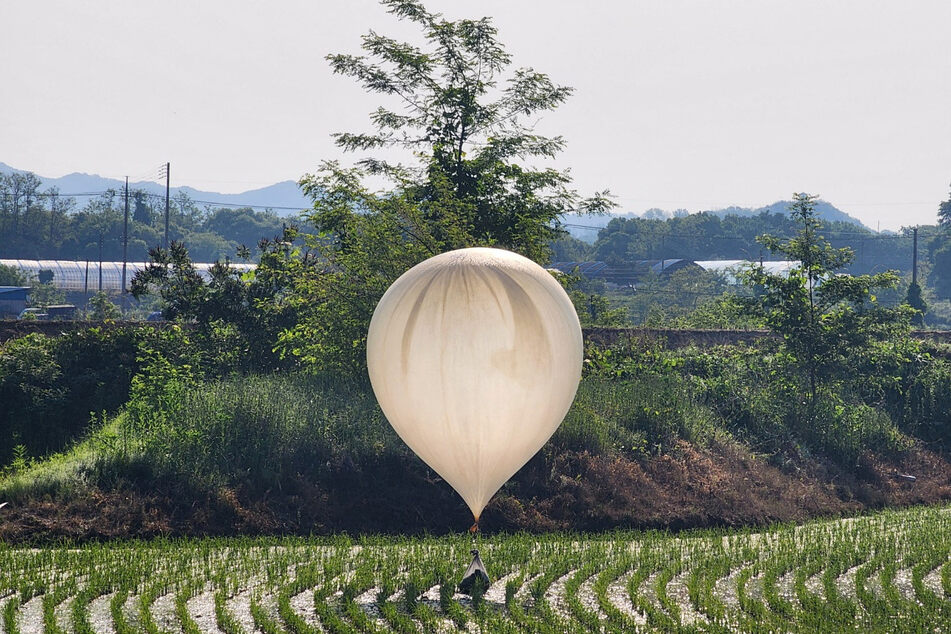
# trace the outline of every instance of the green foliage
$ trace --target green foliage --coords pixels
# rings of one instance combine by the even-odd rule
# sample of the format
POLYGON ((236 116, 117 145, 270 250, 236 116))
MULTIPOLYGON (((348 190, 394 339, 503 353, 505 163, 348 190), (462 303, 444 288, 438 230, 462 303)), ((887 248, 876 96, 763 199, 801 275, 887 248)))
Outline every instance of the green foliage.
POLYGON ((653 327, 741 328, 755 325, 752 319, 742 318, 732 298, 743 291, 730 285, 724 275, 716 272, 703 270, 698 267, 687 267, 669 274, 659 275, 650 270, 645 274, 634 291, 620 290, 612 294, 617 303, 627 308, 633 323, 653 327))
POLYGON ((578 290, 573 290, 568 294, 578 314, 582 326, 587 327, 595 326, 606 327, 622 327, 628 325, 627 311, 622 307, 612 307, 610 300, 604 295, 600 293, 588 293, 578 290))
POLYGON ((817 400, 819 390, 835 380, 854 375, 855 358, 864 354, 878 341, 906 335, 910 316, 907 307, 887 308, 876 305, 876 289, 896 287, 899 277, 893 272, 856 276, 836 274, 836 270, 849 263, 854 255, 850 249, 834 249, 819 233, 821 225, 814 212, 816 196, 795 193, 790 212, 800 228, 795 236, 787 240, 767 235, 760 238, 767 249, 800 263, 785 275, 769 273, 763 266, 754 266, 743 274, 743 281, 756 292, 746 303, 751 314, 762 318, 768 328, 782 337, 785 349, 805 379, 804 387, 814 404, 817 400))
POLYGON ((944 240, 933 250, 931 255, 932 267, 928 280, 937 297, 942 298, 951 298, 951 242, 944 240))
MULTIPOLYGON (((592 370, 580 386, 574 404, 551 441, 558 450, 589 451, 596 454, 621 454, 636 458, 670 451, 678 440, 685 440, 702 445, 714 437, 716 428, 721 425, 711 410, 697 400, 692 384, 675 373, 645 373, 635 380, 615 380, 608 371, 599 375, 599 370, 592 370)), ((605 364, 604 358, 591 361, 597 364, 605 364)))
MULTIPOLYGON (((439 252, 429 228, 420 215, 418 208, 399 195, 382 197, 362 187, 355 171, 334 168, 334 175, 312 181, 304 189, 316 197, 312 222, 323 232, 318 236, 305 236, 307 251, 292 254, 287 264, 289 268, 287 303, 297 317, 296 322, 278 336, 278 348, 285 357, 296 358, 314 371, 335 370, 357 375, 362 373, 365 363, 365 337, 372 313, 380 297, 398 276, 420 261, 439 252)), ((262 259, 262 267, 271 264, 262 259)))
POLYGON ((938 217, 939 224, 945 227, 951 226, 951 194, 948 199, 949 200, 943 201, 939 204, 938 217))
MULTIPOLYGON (((646 217, 621 217, 613 219, 599 232, 597 241, 592 245, 589 259, 613 262, 634 262, 647 259, 683 258, 697 260, 738 259, 756 262, 768 253, 757 240, 758 236, 767 234, 790 238, 798 231, 795 220, 787 214, 770 212, 753 215, 717 215, 706 211, 661 219, 646 217)), ((827 236, 835 246, 848 246, 856 250, 856 258, 850 265, 849 271, 857 273, 870 271, 874 267, 902 268, 910 261, 911 235, 886 236, 852 223, 833 221, 825 224, 827 236)))
POLYGON ((31 284, 31 289, 28 295, 28 305, 32 307, 45 307, 64 303, 66 298, 65 291, 58 289, 51 283, 42 283, 37 280, 33 280, 31 284))
MULTIPOLYGON (((12 452, 12 458, 7 466, 0 465, 0 477, 20 474, 25 472, 36 463, 29 455, 26 446, 22 444, 13 445, 12 452)), ((14 434, 14 439, 18 438, 18 434, 14 434)))
POLYGON ((39 334, 32 334, 19 339, 11 340, 0 345, 0 402, 4 403, 0 411, 0 429, 5 436, 0 444, 0 464, 4 464, 12 458, 11 450, 15 445, 22 444, 35 454, 37 450, 61 442, 59 438, 63 431, 60 416, 67 401, 63 383, 71 377, 63 377, 62 369, 57 360, 54 340, 39 334))
POLYGON ((763 327, 762 321, 756 317, 749 314, 733 294, 725 293, 722 297, 704 300, 695 298, 696 307, 692 309, 681 307, 674 310, 669 309, 663 310, 654 309, 649 311, 644 322, 645 326, 661 328, 700 329, 759 329, 763 327))
POLYGON ((260 263, 254 271, 244 273, 231 267, 228 260, 216 262, 209 271, 211 279, 204 281, 195 268, 183 243, 172 242, 167 250, 159 247, 150 250, 151 262, 132 278, 131 293, 137 299, 157 292, 162 301, 163 315, 167 320, 195 321, 204 340, 217 350, 208 360, 219 374, 235 370, 270 369, 292 365, 292 361, 282 361, 276 349, 280 333, 298 323, 298 306, 307 307, 305 303, 293 303, 289 297, 295 285, 302 286, 309 272, 317 263, 316 258, 293 244, 298 235, 295 227, 285 227, 281 236, 273 240, 263 239, 258 244, 260 263))
POLYGON ((856 382, 856 387, 860 389, 864 401, 881 409, 889 414, 903 430, 917 438, 944 446, 951 442, 951 367, 946 346, 909 341, 902 344, 887 344, 881 347, 874 360, 875 374, 869 374, 869 379, 856 382))
POLYGON ((173 241, 167 249, 156 247, 149 251, 150 261, 146 268, 134 276, 131 283, 131 293, 137 298, 149 293, 153 288, 157 288, 163 302, 163 316, 170 321, 178 318, 187 319, 195 319, 204 306, 208 289, 189 258, 187 249, 183 243, 173 241))
POLYGON ((303 177, 300 184, 315 204, 307 218, 320 233, 305 244, 320 256, 292 277, 288 302, 298 310, 299 321, 281 334, 278 346, 284 355, 293 355, 315 370, 337 370, 360 375, 365 364, 365 336, 372 310, 384 291, 402 272, 426 258, 451 249, 475 246, 500 246, 542 262, 548 261, 551 240, 561 234, 560 216, 576 210, 603 211, 611 206, 606 192, 584 200, 570 188, 567 172, 529 167, 519 161, 553 158, 563 147, 562 139, 534 135, 524 120, 558 107, 572 92, 532 69, 520 69, 503 78, 511 62, 488 19, 448 21, 413 0, 384 0, 388 11, 420 28, 427 50, 371 32, 362 39, 366 56, 328 55, 333 71, 356 79, 367 90, 398 102, 399 111, 382 106, 371 116, 375 131, 368 134, 335 134, 338 146, 350 151, 395 147, 412 150, 419 162, 414 166, 395 165, 377 158, 364 158, 356 168, 344 168, 333 162, 325 163, 319 173, 303 177), (387 176, 394 188, 385 194, 369 191, 362 183, 368 173, 387 176))
POLYGON ((135 394, 134 404, 145 402, 141 395, 145 389, 164 390, 163 382, 186 375, 194 379, 226 375, 241 367, 259 367, 264 361, 248 358, 249 351, 235 347, 235 335, 231 327, 215 322, 207 328, 188 331, 176 326, 159 329, 130 327, 90 328, 66 332, 56 337, 33 334, 9 340, 0 345, 0 466, 9 463, 14 445, 22 444, 30 456, 42 456, 61 449, 84 435, 90 427, 100 424, 104 413, 114 413, 135 394))
MULTIPOLYGON (((40 180, 31 173, 0 175, 0 241, 4 246, 5 258, 121 261, 123 255, 124 197, 113 189, 77 207, 76 199, 59 196, 55 188, 40 191, 40 180)), ((278 235, 285 220, 270 211, 255 211, 249 208, 233 209, 201 209, 183 192, 173 197, 170 209, 170 239, 186 242, 197 261, 214 261, 232 254, 239 245, 255 245, 260 238, 278 235)), ((145 261, 148 247, 162 243, 164 232, 164 196, 158 197, 140 190, 130 191, 130 217, 128 225, 128 256, 131 261, 145 261)))
POLYGON ((915 311, 911 318, 911 323, 915 326, 923 326, 924 322, 924 316, 928 309, 927 305, 923 297, 921 286, 916 282, 912 282, 909 286, 906 294, 905 303, 915 311))
MULTIPOLYGON (((550 169, 533 169, 517 162, 533 158, 552 159, 564 146, 562 138, 536 135, 525 121, 558 107, 570 96, 572 89, 553 83, 548 76, 529 68, 518 68, 505 77, 512 58, 496 38, 496 30, 489 19, 449 21, 427 9, 417 0, 383 0, 382 4, 395 16, 416 26, 427 44, 425 49, 372 32, 363 37, 364 56, 337 54, 327 56, 334 72, 356 79, 368 92, 380 93, 399 108, 379 107, 371 117, 375 131, 368 134, 336 133, 337 145, 349 151, 395 147, 411 150, 419 159, 419 165, 412 169, 370 157, 360 162, 367 171, 389 175, 418 208, 433 237, 443 250, 478 245, 500 245, 540 261, 547 259, 549 241, 559 234, 558 223, 562 213, 582 210, 599 212, 611 206, 603 193, 585 201, 569 188, 568 173, 550 169)), ((312 183, 312 177, 305 177, 304 184, 312 183)))
MULTIPOLYGON (((855 380, 837 382, 835 390, 822 390, 814 402, 803 394, 796 361, 778 340, 764 340, 755 347, 729 347, 670 350, 648 340, 631 339, 607 348, 590 346, 586 353, 585 376, 618 382, 617 390, 631 392, 622 399, 632 408, 625 413, 617 412, 597 425, 602 434, 591 448, 611 446, 604 433, 622 420, 639 420, 636 428, 647 447, 659 442, 666 449, 678 438, 697 442, 725 432, 760 452, 775 456, 780 461, 806 453, 819 453, 852 467, 865 450, 887 455, 900 453, 909 448, 907 434, 923 433, 914 426, 919 412, 932 419, 938 415, 929 437, 947 431, 948 415, 937 413, 948 404, 941 391, 949 367, 925 355, 915 354, 916 342, 906 341, 902 346, 885 344, 854 360, 855 380), (657 418, 632 415, 640 409, 645 413, 657 410, 657 418)), ((611 411, 609 404, 616 396, 599 395, 600 409, 611 411)), ((576 427, 571 412, 559 434, 576 427)), ((579 409, 586 400, 584 383, 574 406, 579 409)))
POLYGON ((97 291, 89 301, 92 310, 88 312, 87 318, 96 321, 100 321, 115 320, 121 317, 121 310, 109 298, 107 293, 103 291, 97 291))
POLYGON ((317 376, 236 377, 222 381, 197 382, 193 370, 186 365, 170 363, 162 354, 150 353, 135 381, 126 421, 155 475, 189 489, 202 490, 224 485, 246 487, 255 492, 288 485, 302 474, 316 479, 330 466, 346 461, 356 465, 370 463, 382 452, 404 456, 406 451, 386 423, 366 385, 317 376))
POLYGON ((551 262, 579 262, 588 260, 589 245, 586 243, 568 234, 563 234, 551 243, 551 262))
POLYGON ((583 327, 622 327, 628 325, 627 310, 623 307, 614 306, 605 294, 605 286, 603 281, 587 279, 576 271, 569 274, 555 274, 556 278, 565 289, 574 306, 583 327))
POLYGON ((28 277, 16 267, 0 264, 0 286, 18 286, 22 287, 28 285, 28 277))

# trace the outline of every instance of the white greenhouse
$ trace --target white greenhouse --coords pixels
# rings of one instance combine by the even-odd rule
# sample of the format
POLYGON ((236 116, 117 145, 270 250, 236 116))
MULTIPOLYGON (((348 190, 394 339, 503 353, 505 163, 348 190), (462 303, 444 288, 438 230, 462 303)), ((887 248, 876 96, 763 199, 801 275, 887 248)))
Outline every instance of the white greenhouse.
MULTIPOLYGON (((29 279, 40 279, 40 271, 53 271, 52 283, 54 287, 69 292, 94 292, 102 290, 112 294, 117 294, 130 287, 132 278, 137 272, 143 270, 148 263, 144 262, 126 262, 126 288, 122 289, 122 262, 101 262, 101 288, 100 284, 100 261, 38 260, 0 259, 0 264, 18 269, 28 275, 29 279)), ((199 273, 206 281, 210 276, 209 270, 215 263, 192 263, 199 273)), ((232 269, 243 271, 252 270, 255 265, 242 263, 229 263, 232 269)))

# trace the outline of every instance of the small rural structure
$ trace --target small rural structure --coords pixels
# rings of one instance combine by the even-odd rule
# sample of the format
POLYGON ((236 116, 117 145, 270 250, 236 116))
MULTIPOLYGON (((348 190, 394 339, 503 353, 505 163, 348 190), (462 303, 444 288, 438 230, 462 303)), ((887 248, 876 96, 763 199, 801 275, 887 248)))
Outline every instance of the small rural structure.
POLYGON ((27 298, 30 289, 29 287, 9 286, 0 286, 0 319, 12 317, 16 317, 26 308, 27 298))

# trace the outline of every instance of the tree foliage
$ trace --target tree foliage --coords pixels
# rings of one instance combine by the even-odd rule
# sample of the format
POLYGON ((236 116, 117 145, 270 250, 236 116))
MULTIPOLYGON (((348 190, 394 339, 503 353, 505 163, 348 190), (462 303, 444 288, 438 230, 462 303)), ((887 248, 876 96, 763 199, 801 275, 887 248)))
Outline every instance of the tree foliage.
MULTIPOLYGON (((191 321, 197 323, 203 336, 222 343, 222 354, 218 360, 224 367, 230 362, 243 369, 253 368, 267 370, 286 365, 276 353, 275 344, 281 332, 297 322, 296 310, 287 299, 294 278, 313 265, 315 260, 314 255, 301 255, 294 242, 298 232, 294 227, 285 227, 283 235, 259 241, 260 263, 254 271, 243 273, 230 265, 228 260, 216 262, 210 269, 207 282, 197 271, 183 243, 172 242, 167 249, 156 247, 150 251, 150 263, 132 278, 131 293, 136 299, 155 292, 161 297, 164 317, 169 320, 191 321)), ((250 252, 244 248, 242 254, 249 257, 250 252)))
POLYGON ((912 282, 909 286, 906 294, 905 303, 913 309, 915 313, 911 318, 911 323, 915 326, 922 326, 924 323, 924 315, 927 311, 927 304, 924 299, 921 287, 917 282, 912 282))
POLYGON ((13 266, 9 266, 0 264, 0 286, 18 286, 22 287, 27 285, 29 281, 27 276, 19 269, 13 266))
MULTIPOLYGON (((616 218, 600 231, 587 259, 617 263, 651 259, 681 258, 695 260, 739 259, 753 261, 771 255, 756 238, 765 234, 788 238, 794 236, 799 228, 790 214, 764 213, 753 215, 717 215, 706 211, 663 219, 646 217, 616 218)), ((823 223, 824 235, 832 246, 852 248, 856 255, 846 268, 853 273, 865 273, 886 268, 904 268, 909 265, 912 242, 910 231, 896 235, 880 234, 851 223, 834 221, 823 223)))
POLYGON ((109 298, 108 294, 104 291, 98 291, 89 300, 90 311, 88 311, 87 318, 96 321, 100 321, 115 320, 121 317, 121 310, 109 298))
POLYGON ((815 196, 797 192, 789 212, 800 229, 795 236, 786 240, 768 235, 761 236, 761 242, 771 252, 799 262, 787 275, 769 273, 762 265, 756 265, 744 273, 744 281, 756 291, 755 296, 746 302, 748 309, 782 338, 784 348, 805 378, 805 388, 814 403, 819 391, 829 383, 847 376, 859 356, 870 354, 873 344, 907 332, 910 315, 907 307, 887 308, 877 305, 875 290, 896 287, 899 277, 892 271, 871 275, 840 275, 835 273, 853 260, 854 254, 849 248, 834 249, 820 234, 821 224, 814 214, 815 196))
POLYGON ((939 224, 945 227, 951 227, 951 193, 949 193, 949 200, 943 201, 939 204, 938 217, 939 224))
POLYGON ((941 241, 940 245, 931 252, 931 263, 932 267, 928 280, 937 297, 942 298, 951 298, 951 243, 946 239, 941 241))
MULTIPOLYGON (((512 61, 489 18, 451 21, 429 11, 417 0, 382 0, 390 13, 417 26, 426 42, 426 49, 370 31, 363 38, 364 55, 335 54, 327 57, 334 72, 356 79, 367 91, 383 95, 390 102, 371 113, 372 133, 335 133, 336 143, 348 152, 394 148, 411 151, 418 161, 412 167, 373 157, 358 161, 363 171, 391 177, 398 192, 415 205, 431 236, 432 246, 442 250, 478 245, 500 245, 539 261, 547 260, 550 241, 560 234, 560 216, 573 211, 603 211, 611 206, 606 191, 584 200, 571 188, 568 173, 552 168, 534 168, 524 163, 530 159, 553 159, 564 146, 563 138, 537 135, 526 121, 559 107, 570 95, 573 89, 555 84, 547 75, 526 67, 508 71, 512 61)), ((304 184, 314 193, 315 178, 305 176, 304 184)), ((321 200, 316 200, 316 220, 322 220, 321 200)), ((358 173, 336 174, 342 182, 358 173)), ((334 166, 325 166, 325 174, 335 176, 334 166)))
POLYGON ((580 322, 583 327, 622 327, 630 325, 627 309, 622 306, 613 305, 611 301, 606 295, 606 289, 603 280, 587 279, 575 269, 572 273, 555 275, 566 291, 574 306, 580 322))
MULTIPOLYGON (((3 258, 36 259, 99 260, 116 261, 123 258, 124 199, 117 190, 109 190, 79 206, 75 198, 60 195, 55 188, 39 189, 40 181, 34 174, 26 173, 0 176, 0 242, 3 258)), ((181 193, 173 199, 170 209, 170 239, 186 243, 196 261, 213 261, 233 254, 239 245, 253 246, 262 238, 278 234, 284 222, 295 222, 296 218, 284 219, 269 211, 256 211, 250 208, 201 208, 185 194, 181 193)), ((162 243, 164 234, 164 198, 133 189, 130 193, 130 210, 127 257, 131 261, 145 261, 149 248, 162 243)))
POLYGON ((371 31, 363 37, 364 55, 335 54, 327 57, 335 72, 357 80, 368 92, 381 94, 388 103, 371 114, 372 132, 335 134, 337 145, 348 151, 402 150, 412 153, 415 163, 403 164, 372 156, 360 159, 356 167, 346 168, 334 162, 324 163, 318 173, 305 176, 300 185, 315 203, 307 218, 319 233, 307 239, 306 246, 321 257, 293 279, 292 302, 299 310, 300 321, 280 337, 280 351, 300 357, 311 367, 361 372, 365 364, 365 335, 374 306, 387 287, 404 271, 426 258, 451 249, 475 246, 502 246, 543 263, 549 260, 551 240, 562 234, 561 216, 574 211, 599 212, 612 206, 606 191, 584 199, 570 187, 569 173, 548 167, 532 167, 529 161, 553 159, 564 145, 562 138, 537 135, 526 121, 558 107, 572 91, 551 81, 548 76, 525 67, 508 72, 512 60, 496 37, 496 30, 489 19, 449 21, 414 0, 385 0, 381 3, 393 14, 419 28, 426 45, 424 49, 371 31), (364 181, 369 175, 386 177, 392 188, 383 193, 371 191, 364 181))

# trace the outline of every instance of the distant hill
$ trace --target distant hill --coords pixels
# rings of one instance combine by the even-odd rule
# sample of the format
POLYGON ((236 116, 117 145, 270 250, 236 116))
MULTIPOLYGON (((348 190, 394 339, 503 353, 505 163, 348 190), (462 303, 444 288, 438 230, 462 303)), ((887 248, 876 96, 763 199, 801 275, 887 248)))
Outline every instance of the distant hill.
MULTIPOLYGON (((221 206, 250 207, 257 209, 271 209, 281 216, 292 215, 301 210, 311 208, 311 203, 301 192, 295 181, 287 180, 265 187, 234 194, 227 194, 200 190, 187 186, 170 187, 172 196, 181 191, 200 204, 213 203, 221 206)), ((569 216, 564 219, 573 237, 592 243, 596 240, 598 230, 607 225, 610 220, 617 217, 638 217, 662 219, 689 214, 685 209, 671 211, 653 208, 640 213, 629 212, 599 216, 569 216)), ((49 178, 36 174, 43 181, 43 188, 54 186, 63 194, 85 194, 104 191, 111 188, 120 191, 124 186, 124 181, 81 173, 73 173, 57 178, 49 178)), ((722 216, 733 215, 750 216, 762 213, 786 213, 791 201, 778 201, 764 207, 754 208, 733 206, 705 212, 722 216)), ((824 221, 843 221, 865 227, 859 220, 840 210, 828 202, 819 199, 816 206, 818 216, 824 221)), ((165 190, 164 185, 153 181, 130 182, 130 188, 142 189, 150 193, 164 196, 165 190)), ((0 173, 22 172, 17 169, 0 162, 0 173)), ((80 198, 81 205, 85 198, 80 198)))
MULTIPOLYGON (((789 206, 793 201, 784 200, 775 202, 767 206, 754 209, 734 206, 727 208, 707 212, 723 217, 729 215, 750 216, 757 215, 764 212, 771 213, 787 214, 789 206)), ((861 221, 840 210, 830 203, 823 200, 817 200, 815 209, 818 216, 822 221, 833 222, 837 221, 846 222, 868 229, 861 221)))
MULTIPOLYGON (((640 213, 629 212, 600 215, 567 216, 563 219, 571 235, 576 238, 591 243, 595 242, 599 229, 605 227, 613 218, 629 218, 638 217, 662 220, 689 214, 686 210, 680 209, 672 211, 653 208, 640 213)), ((791 201, 778 201, 769 205, 757 208, 733 206, 721 209, 707 210, 703 212, 723 217, 730 215, 745 216, 754 216, 763 213, 773 213, 786 214, 791 201)), ((816 211, 819 218, 827 222, 839 221, 851 223, 864 228, 868 228, 859 220, 842 211, 827 201, 819 200, 816 203, 816 211)))
MULTIPOLYGON (((310 201, 304 196, 295 181, 287 180, 265 187, 234 194, 227 194, 200 190, 187 186, 172 186, 169 193, 174 196, 179 192, 184 192, 193 200, 200 204, 212 203, 220 206, 241 207, 252 207, 259 210, 270 209, 281 216, 292 215, 300 211, 312 207, 310 201)), ((50 178, 37 174, 43 183, 42 188, 57 187, 62 195, 96 193, 111 189, 121 191, 124 187, 124 180, 106 178, 101 176, 81 173, 72 173, 58 178, 50 178)), ((130 182, 130 189, 141 189, 153 194, 165 196, 165 185, 153 181, 130 182)), ((22 171, 0 162, 0 173, 8 174, 22 171)), ((77 196, 81 206, 89 197, 77 196)))

